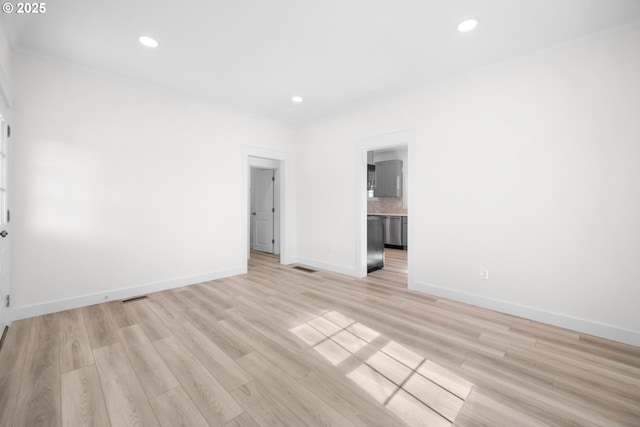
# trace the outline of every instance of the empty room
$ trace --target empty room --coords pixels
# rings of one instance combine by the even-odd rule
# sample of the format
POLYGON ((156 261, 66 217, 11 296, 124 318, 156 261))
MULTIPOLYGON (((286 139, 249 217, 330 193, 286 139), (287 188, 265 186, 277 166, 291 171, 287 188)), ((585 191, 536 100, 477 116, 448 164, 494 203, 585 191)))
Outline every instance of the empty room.
POLYGON ((640 0, 466 0, 188 1, 181 2, 56 0, 36 3, 2 2, 0 27, 0 427, 65 426, 355 427, 424 426, 640 426, 640 0))

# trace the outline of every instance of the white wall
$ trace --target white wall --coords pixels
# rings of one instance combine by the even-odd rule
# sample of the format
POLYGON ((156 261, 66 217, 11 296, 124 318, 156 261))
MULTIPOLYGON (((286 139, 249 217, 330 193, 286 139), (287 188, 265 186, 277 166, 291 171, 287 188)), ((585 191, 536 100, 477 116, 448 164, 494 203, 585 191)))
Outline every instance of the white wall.
MULTIPOLYGON (((286 152, 292 152, 294 131, 280 125, 201 104, 150 88, 112 79, 85 69, 23 55, 14 55, 15 94, 12 183, 13 197, 12 221, 14 242, 12 271, 14 318, 97 301, 107 296, 111 299, 135 292, 173 286, 241 272, 246 265, 242 189, 242 145, 248 145, 286 152)), ((288 201, 295 205, 295 197, 291 196, 288 201)))
POLYGON ((392 98, 303 129, 300 134, 298 213, 299 257, 346 272, 355 271, 356 207, 355 140, 410 128, 416 131, 415 156, 412 160, 415 200, 411 200, 412 244, 416 262, 412 288, 640 345, 640 262, 640 78, 640 29, 636 27, 553 48, 392 98), (480 268, 490 269, 489 281, 479 279, 480 268))
POLYGON ((11 49, 4 25, 2 19, 0 19, 0 103, 2 103, 6 106, 10 106, 11 100, 11 49))

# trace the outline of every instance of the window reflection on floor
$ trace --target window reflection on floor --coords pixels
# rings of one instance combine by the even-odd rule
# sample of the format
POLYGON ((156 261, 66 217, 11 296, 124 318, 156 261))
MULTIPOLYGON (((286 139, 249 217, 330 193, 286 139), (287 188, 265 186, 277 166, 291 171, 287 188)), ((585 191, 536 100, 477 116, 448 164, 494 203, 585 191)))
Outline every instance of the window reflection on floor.
POLYGON ((330 311, 292 329, 293 333, 321 355, 334 366, 344 365, 351 358, 357 358, 358 363, 346 373, 347 377, 372 396, 375 400, 412 426, 450 426, 460 411, 472 388, 473 384, 398 343, 384 339, 380 333, 336 311, 330 311))

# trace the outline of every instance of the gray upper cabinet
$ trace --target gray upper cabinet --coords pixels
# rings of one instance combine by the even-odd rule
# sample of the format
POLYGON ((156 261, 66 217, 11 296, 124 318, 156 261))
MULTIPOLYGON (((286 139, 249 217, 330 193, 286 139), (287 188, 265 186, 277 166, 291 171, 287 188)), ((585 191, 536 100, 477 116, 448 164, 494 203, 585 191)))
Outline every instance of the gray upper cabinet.
POLYGON ((375 182, 374 197, 402 197, 403 180, 402 167, 403 163, 402 160, 388 160, 390 161, 375 162, 375 182))

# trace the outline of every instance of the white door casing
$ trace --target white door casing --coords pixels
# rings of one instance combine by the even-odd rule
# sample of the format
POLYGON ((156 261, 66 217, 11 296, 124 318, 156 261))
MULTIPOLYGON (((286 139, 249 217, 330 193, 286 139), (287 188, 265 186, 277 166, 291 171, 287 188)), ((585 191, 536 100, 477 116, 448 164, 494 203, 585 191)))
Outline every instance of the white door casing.
MULTIPOLYGON (((406 177, 408 182, 415 182, 415 169, 411 164, 411 160, 415 158, 415 147, 416 135, 415 128, 356 140, 356 165, 357 175, 355 191, 357 203, 356 232, 356 277, 365 277, 367 273, 367 192, 362 189, 367 188, 368 171, 367 166, 367 152, 376 150, 400 147, 408 147, 407 166, 408 172, 406 177)), ((408 272, 407 283, 409 289, 414 289, 415 250, 408 250, 408 272)), ((410 218, 408 234, 408 247, 413 248, 415 223, 410 218)), ((406 195, 409 201, 415 200, 414 193, 415 185, 406 186, 407 191, 406 195)), ((417 217, 415 210, 412 206, 409 212, 412 218, 417 217)))
POLYGON ((251 217, 252 250, 270 253, 274 252, 274 169, 264 169, 252 168, 251 204, 252 208, 251 217))
POLYGON ((10 276, 9 272, 10 262, 10 245, 8 207, 8 125, 5 120, 6 115, 4 109, 0 113, 0 214, 0 336, 4 330, 4 326, 8 326, 10 320, 8 314, 7 304, 10 293, 10 276))
POLYGON ((292 232, 292 225, 289 219, 292 215, 289 209, 289 201, 295 187, 290 176, 292 162, 289 153, 282 151, 268 149, 246 145, 242 145, 242 208, 240 212, 243 226, 240 235, 242 243, 238 256, 244 273, 248 272, 248 261, 250 257, 250 250, 251 242, 250 237, 251 199, 250 194, 251 176, 250 171, 252 167, 259 167, 265 169, 274 169, 276 173, 275 188, 275 235, 276 242, 273 251, 280 255, 280 264, 287 265, 295 262, 293 242, 291 238, 292 232))

